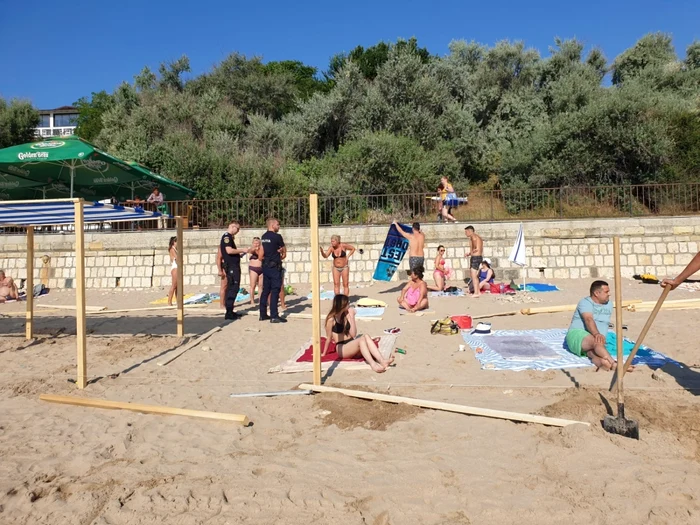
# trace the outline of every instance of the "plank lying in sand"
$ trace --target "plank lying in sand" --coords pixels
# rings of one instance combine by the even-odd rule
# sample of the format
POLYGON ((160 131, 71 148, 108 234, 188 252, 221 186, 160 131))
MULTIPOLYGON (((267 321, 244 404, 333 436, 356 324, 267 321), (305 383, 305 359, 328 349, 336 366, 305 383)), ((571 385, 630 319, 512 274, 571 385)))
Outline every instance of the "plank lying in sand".
POLYGON ((214 412, 142 404, 125 402, 110 401, 97 399, 55 395, 47 394, 41 394, 39 400, 55 403, 97 408, 110 409, 119 409, 145 413, 172 415, 178 415, 190 417, 238 422, 247 427, 250 422, 247 416, 243 415, 214 412))
POLYGON ((383 394, 309 384, 301 384, 297 388, 323 393, 334 392, 357 398, 382 401, 391 403, 406 404, 419 407, 458 413, 516 421, 541 424, 550 426, 565 427, 570 425, 579 424, 590 426, 587 422, 576 421, 535 415, 504 411, 481 408, 434 401, 417 399, 383 394))
MULTIPOLYGON (((44 308, 55 309, 74 310, 77 308, 72 305, 60 305, 42 304, 38 304, 35 306, 44 308)), ((107 309, 107 307, 101 306, 86 306, 86 312, 95 312, 102 311, 107 309)))
MULTIPOLYGON (((571 304, 569 305, 565 305, 546 307, 525 308, 520 310, 520 313, 524 315, 530 315, 542 313, 551 313, 568 312, 576 310, 577 304, 571 304)), ((623 307, 630 306, 630 305, 642 303, 644 301, 637 299, 632 300, 627 300, 622 302, 623 307)), ((614 308, 614 302, 613 305, 614 308)))
POLYGON ((521 312, 518 310, 516 311, 501 312, 499 313, 485 314, 476 316, 472 316, 472 320, 482 319, 487 318, 502 316, 511 316, 519 314, 521 312))
MULTIPOLYGON (((163 306, 161 307, 147 307, 143 308, 123 309, 108 310, 94 311, 89 313, 102 314, 119 313, 142 312, 156 311, 169 310, 173 310, 177 309, 177 306, 163 306)), ((184 309, 199 308, 205 308, 209 305, 203 304, 194 304, 192 305, 184 305, 184 309)))
POLYGON ((158 364, 158 366, 164 366, 172 362, 189 350, 195 347, 215 333, 221 330, 221 327, 215 327, 206 333, 202 335, 193 341, 186 344, 179 353, 174 356, 166 361, 158 364))

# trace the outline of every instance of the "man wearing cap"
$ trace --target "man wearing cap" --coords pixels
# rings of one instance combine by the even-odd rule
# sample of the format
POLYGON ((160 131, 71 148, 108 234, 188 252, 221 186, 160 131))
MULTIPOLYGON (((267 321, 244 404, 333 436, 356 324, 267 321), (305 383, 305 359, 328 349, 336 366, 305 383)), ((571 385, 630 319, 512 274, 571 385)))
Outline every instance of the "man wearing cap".
POLYGON ((408 233, 403 230, 395 220, 393 223, 400 235, 409 241, 409 273, 419 267, 424 267, 424 250, 425 236, 421 230, 419 222, 414 222, 412 225, 412 232, 408 233))
POLYGON ((229 223, 227 231, 223 235, 220 242, 220 250, 223 261, 223 267, 226 274, 227 283, 225 305, 226 309, 225 320, 235 320, 242 317, 234 311, 235 300, 240 288, 241 273, 240 262, 241 255, 247 253, 247 249, 239 249, 236 247, 234 237, 240 230, 240 226, 237 220, 233 220, 229 223))
POLYGON ((613 311, 613 306, 610 300, 610 287, 605 281, 597 280, 590 285, 590 296, 579 301, 566 336, 566 344, 570 352, 581 357, 587 356, 596 367, 606 370, 612 370, 616 364, 606 347, 606 336, 613 311))
POLYGON ((470 225, 465 228, 465 233, 470 242, 470 245, 465 254, 465 257, 470 257, 470 269, 471 281, 473 284, 474 291, 471 295, 472 297, 477 298, 481 295, 480 291, 478 274, 483 258, 483 240, 479 235, 475 233, 474 227, 470 225))

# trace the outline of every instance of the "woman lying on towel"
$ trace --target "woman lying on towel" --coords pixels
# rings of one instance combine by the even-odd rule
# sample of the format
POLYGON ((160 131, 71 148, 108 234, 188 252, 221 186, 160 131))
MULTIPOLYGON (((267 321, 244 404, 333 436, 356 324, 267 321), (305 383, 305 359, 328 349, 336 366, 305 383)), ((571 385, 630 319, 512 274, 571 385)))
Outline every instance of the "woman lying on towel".
POLYGON ((351 359, 360 354, 376 373, 383 373, 393 361, 393 355, 389 360, 385 360, 371 337, 366 334, 358 335, 354 308, 350 308, 348 296, 341 294, 336 294, 333 300, 333 306, 327 316, 325 324, 326 332, 326 340, 322 355, 325 356, 328 352, 331 340, 336 343, 336 351, 341 359, 351 359))
POLYGON ((421 310, 427 309, 429 305, 427 295, 428 289, 427 285, 423 280, 423 267, 419 266, 410 272, 410 279, 408 283, 403 289, 398 299, 399 306, 412 313, 421 310))

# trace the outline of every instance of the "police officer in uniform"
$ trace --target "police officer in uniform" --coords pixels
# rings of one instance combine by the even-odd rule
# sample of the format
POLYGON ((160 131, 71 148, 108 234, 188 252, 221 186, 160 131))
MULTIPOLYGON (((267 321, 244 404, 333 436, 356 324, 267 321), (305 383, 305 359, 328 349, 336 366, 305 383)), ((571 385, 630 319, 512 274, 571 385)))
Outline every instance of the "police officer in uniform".
POLYGON ((225 320, 235 320, 242 317, 233 311, 236 297, 240 288, 241 274, 240 261, 241 255, 247 253, 247 249, 237 249, 235 243, 234 236, 241 230, 238 221, 234 220, 229 223, 227 231, 222 237, 220 243, 220 248, 223 260, 222 265, 227 277, 227 284, 225 302, 226 311, 225 320))
POLYGON ((274 218, 267 219, 267 231, 261 237, 261 244, 264 252, 263 267, 263 288, 260 299, 260 321, 268 320, 272 323, 286 323, 287 320, 279 316, 278 309, 278 304, 282 283, 282 259, 286 257, 286 248, 282 236, 278 233, 280 228, 279 221, 274 218), (270 296, 270 316, 267 315, 267 308, 268 296, 270 296))

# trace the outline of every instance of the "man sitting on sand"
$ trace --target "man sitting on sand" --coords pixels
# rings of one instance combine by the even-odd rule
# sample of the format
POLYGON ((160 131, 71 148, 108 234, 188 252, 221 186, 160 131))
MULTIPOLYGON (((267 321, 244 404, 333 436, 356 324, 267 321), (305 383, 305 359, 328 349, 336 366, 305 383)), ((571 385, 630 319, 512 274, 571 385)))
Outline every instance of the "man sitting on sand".
POLYGON ((12 278, 7 276, 3 270, 0 270, 0 303, 4 303, 8 300, 18 300, 19 296, 17 287, 12 278))
POLYGON ((590 296, 579 301, 566 336, 566 341, 569 351, 581 357, 586 356, 591 360, 596 367, 606 370, 612 370, 616 364, 606 348, 606 336, 614 306, 610 300, 610 289, 608 283, 598 280, 592 283, 590 289, 590 296))

